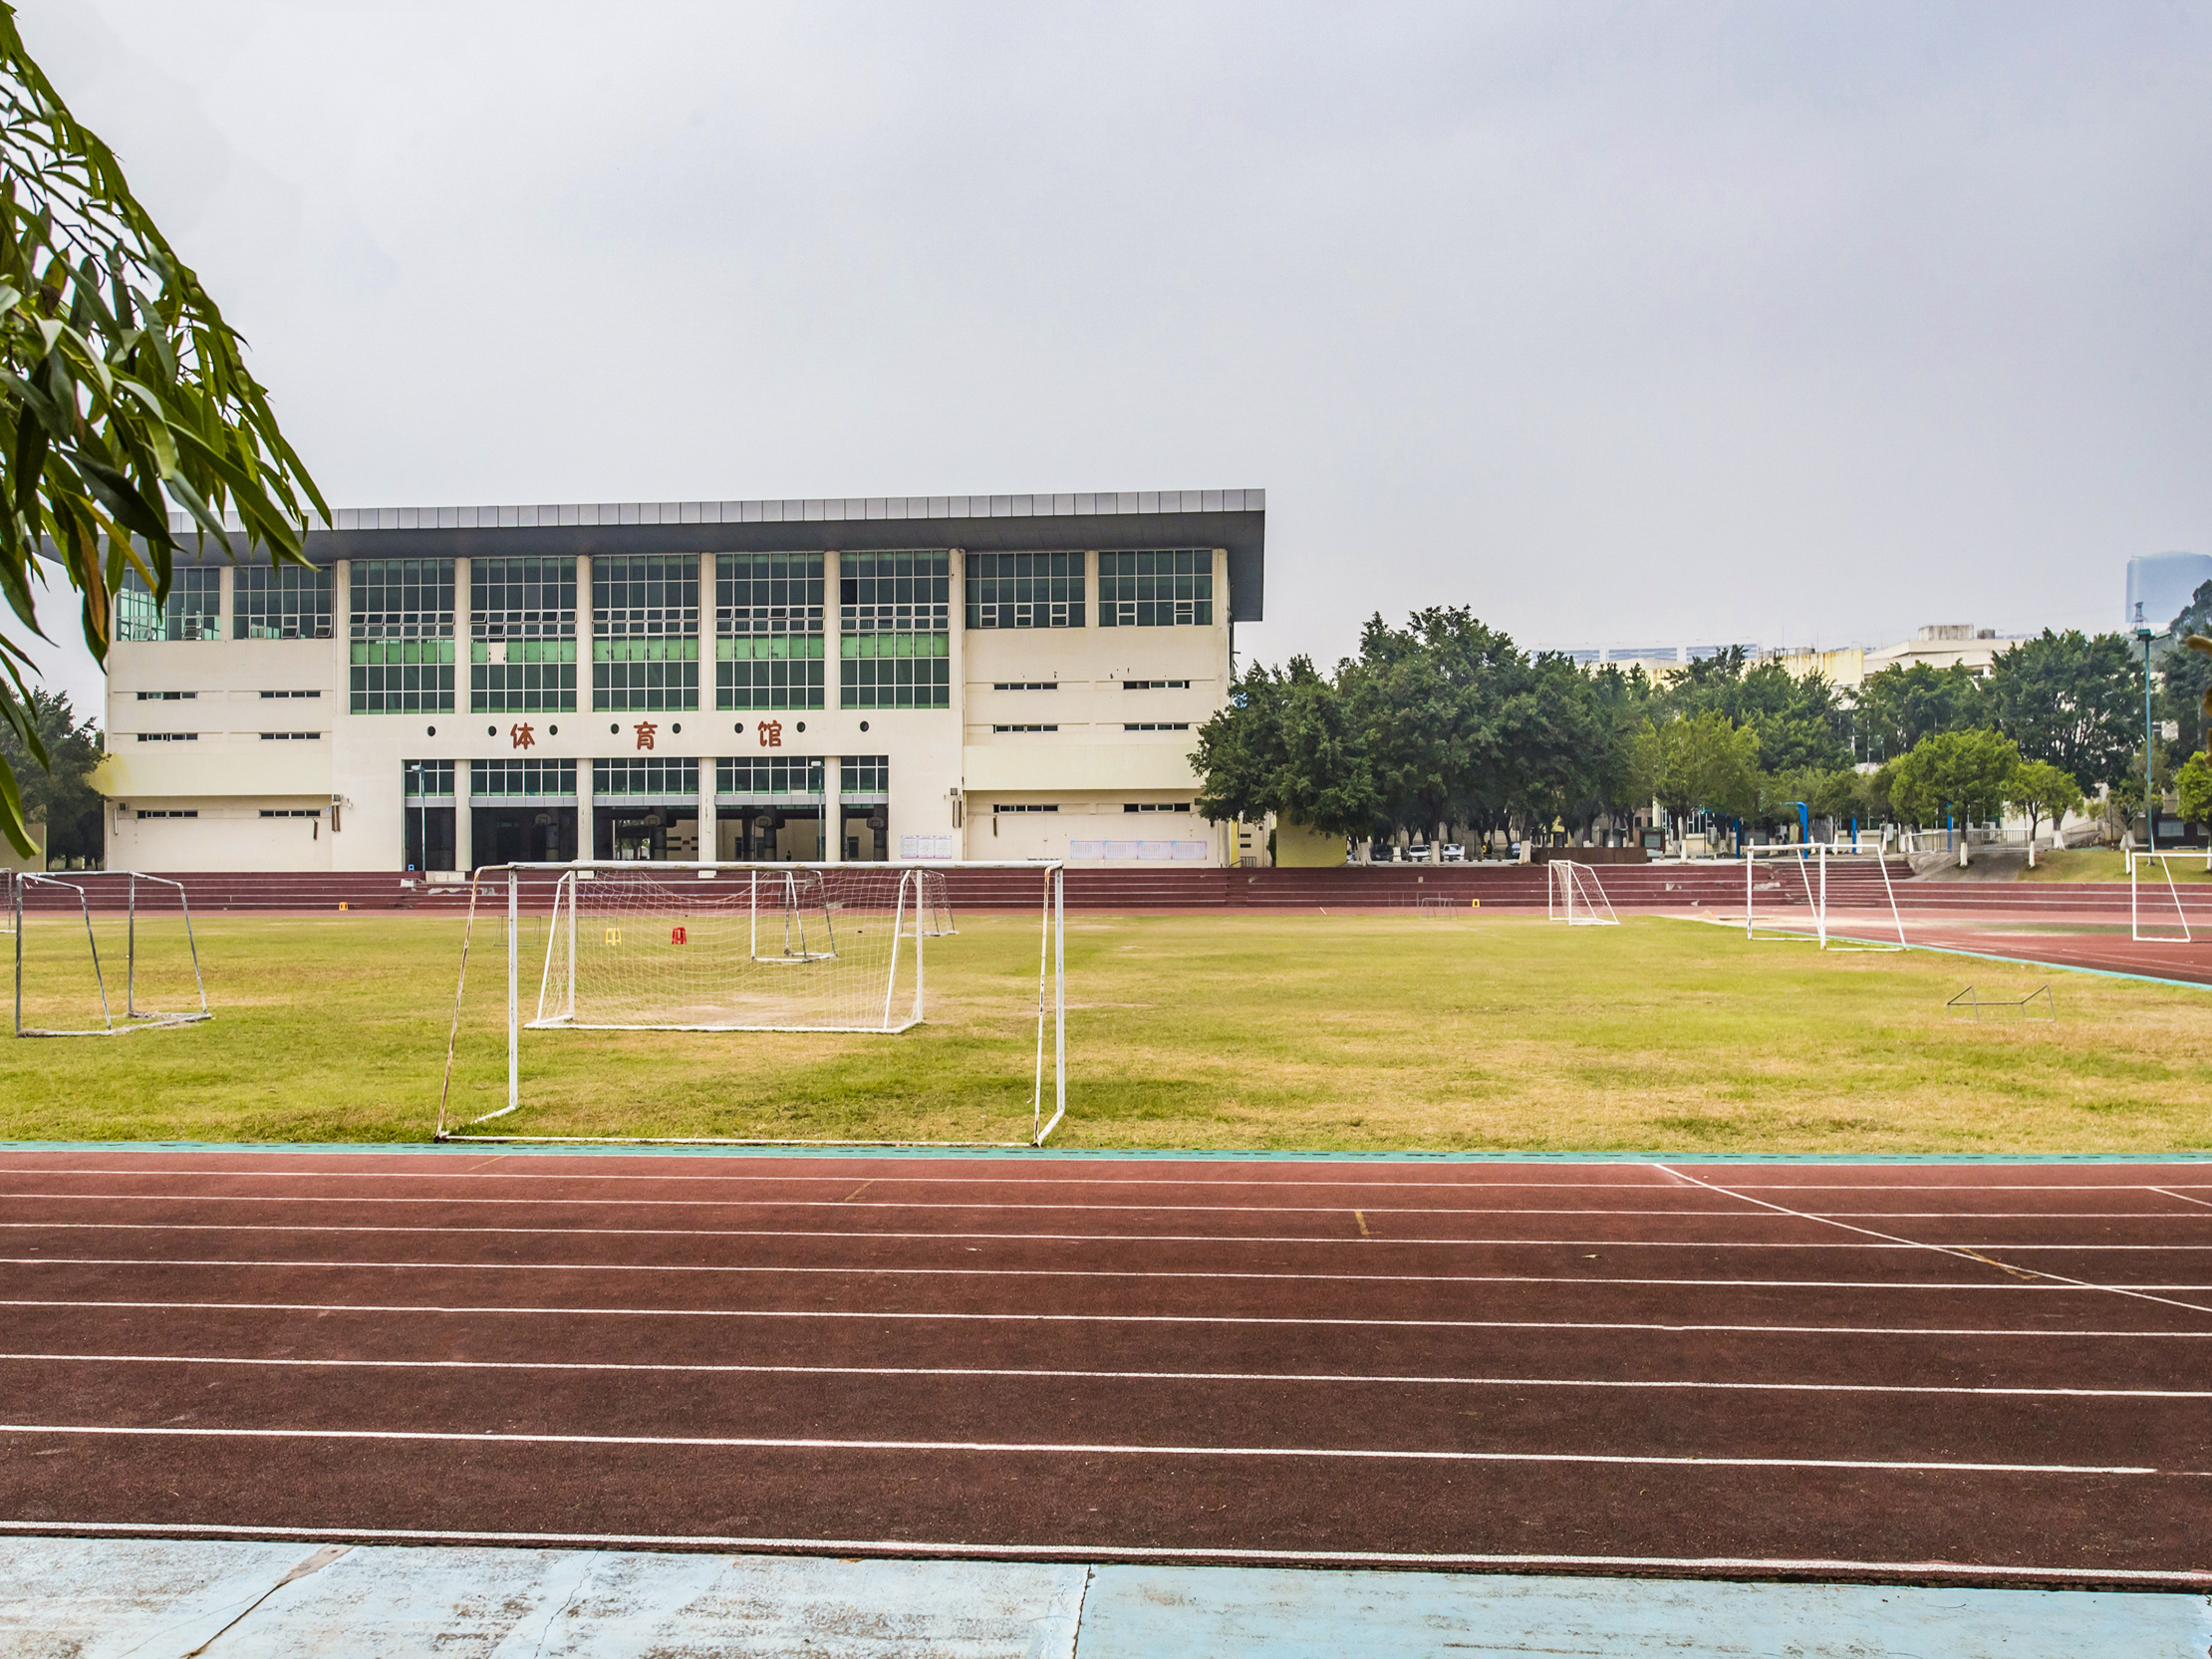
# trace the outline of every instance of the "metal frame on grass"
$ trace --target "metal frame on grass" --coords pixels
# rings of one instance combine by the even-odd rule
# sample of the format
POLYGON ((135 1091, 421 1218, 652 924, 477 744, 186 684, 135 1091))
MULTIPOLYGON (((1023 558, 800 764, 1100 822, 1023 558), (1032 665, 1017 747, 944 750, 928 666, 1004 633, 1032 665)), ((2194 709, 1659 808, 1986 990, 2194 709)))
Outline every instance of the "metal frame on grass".
POLYGON ((1057 859, 925 865, 899 861, 871 864, 637 861, 589 861, 482 866, 473 872, 434 1139, 448 1141, 554 1144, 1018 1148, 1042 1146, 1066 1114, 1065 996, 1065 870, 1057 859), (1036 1047, 1032 1095, 1032 1135, 1025 1141, 950 1141, 776 1137, 557 1136, 469 1131, 520 1109, 520 1033, 526 1029, 606 1029, 896 1035, 924 1021, 924 938, 937 937, 928 923, 927 876, 942 882, 947 869, 1033 872, 1042 878, 1036 1047), (571 1018, 544 1018, 544 1003, 563 891, 567 892, 573 933, 577 883, 583 871, 597 868, 698 875, 710 871, 737 870, 782 878, 797 872, 878 871, 900 874, 883 1023, 872 1025, 580 1025, 571 1018), (494 1111, 449 1124, 452 1074, 473 928, 485 878, 505 874, 507 974, 507 1104, 494 1111), (530 871, 555 875, 555 927, 549 931, 547 968, 540 986, 540 1018, 526 1023, 520 1018, 520 900, 522 879, 530 871), (895 1024, 892 1012, 900 939, 913 940, 915 984, 911 1016, 895 1024), (1048 1121, 1042 1111, 1048 994, 1053 1046, 1053 1112, 1048 1121))
POLYGON ((2136 943, 2192 944, 2189 926, 2168 861, 2177 856, 2191 856, 2145 849, 2130 853, 2128 860, 2131 942, 2136 943), (2139 872, 2141 863, 2155 861, 2164 877, 2181 932, 2178 936, 2143 933, 2139 904, 2139 872))
POLYGON ((1570 926, 1619 926, 1618 921, 1593 867, 1570 860, 1548 860, 1547 920, 1564 922, 1570 926), (1581 914, 1576 914, 1579 897, 1581 914))
POLYGON ((1753 942, 1815 942, 1820 950, 1849 954, 1892 954, 1910 950, 1882 849, 1838 842, 1779 844, 1765 847, 1746 846, 1742 851, 1746 870, 1746 939, 1753 942), (1874 857, 1882 881, 1898 943, 1857 939, 1850 936, 1831 937, 1828 922, 1827 861, 1831 857, 1874 857), (1755 868, 1762 857, 1796 860, 1813 928, 1810 934, 1798 930, 1758 922, 1755 900, 1755 868))
POLYGON ((111 1036, 211 1020, 183 884, 171 880, 133 871, 83 873, 87 879, 114 877, 127 881, 128 930, 126 964, 126 1007, 123 1024, 118 1024, 110 1001, 93 927, 89 895, 83 882, 69 882, 28 872, 16 872, 10 885, 10 917, 14 938, 13 1023, 16 1037, 111 1036), (100 1028, 26 1027, 23 1022, 24 949, 24 901, 26 890, 35 884, 77 894, 104 1023, 100 1028), (141 881, 176 890, 200 1004, 198 1011, 139 1010, 137 1005, 137 886, 141 881))

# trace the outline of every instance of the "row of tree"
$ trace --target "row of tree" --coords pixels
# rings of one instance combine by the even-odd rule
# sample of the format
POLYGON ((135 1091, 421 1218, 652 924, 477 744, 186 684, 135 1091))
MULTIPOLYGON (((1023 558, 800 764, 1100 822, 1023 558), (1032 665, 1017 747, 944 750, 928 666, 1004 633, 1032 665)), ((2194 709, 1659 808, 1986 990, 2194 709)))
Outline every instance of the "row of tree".
POLYGON ((2141 776, 2141 673, 2122 637, 2048 632, 2004 651, 1986 678, 1961 669, 1889 668, 1845 695, 1821 676, 1797 677, 1776 662, 1750 662, 1740 648, 1692 664, 1661 682, 1606 666, 1588 674, 1565 656, 1525 653, 1463 608, 1430 608, 1393 628, 1376 615, 1362 630, 1357 654, 1326 675, 1304 656, 1277 670, 1259 664, 1239 678, 1230 705, 1202 728, 1193 760, 1206 780, 1199 808, 1216 819, 1272 813, 1322 831, 1361 838, 1444 832, 1447 825, 1482 833, 1562 822, 1582 834, 1656 800, 1678 816, 1700 811, 1766 829, 1804 818, 1933 824, 1991 817, 2009 804, 2041 822, 2081 806, 2084 791, 2141 776))

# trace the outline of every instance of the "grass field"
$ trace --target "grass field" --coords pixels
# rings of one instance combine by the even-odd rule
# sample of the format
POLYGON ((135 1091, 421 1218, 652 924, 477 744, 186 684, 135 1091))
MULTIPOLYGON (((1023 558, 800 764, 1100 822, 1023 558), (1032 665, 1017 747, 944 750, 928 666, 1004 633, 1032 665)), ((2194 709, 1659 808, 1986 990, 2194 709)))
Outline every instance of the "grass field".
MULTIPOLYGON (((2019 879, 2030 881, 2063 882, 2125 882, 2128 878, 2125 855, 2115 849, 2085 848, 2051 851, 2040 855, 2035 871, 2022 870, 2019 879)), ((2206 870, 2202 851, 2177 855, 2168 866, 2176 884, 2212 882, 2212 873, 2206 870)), ((2145 880, 2161 881, 2155 868, 2144 870, 2145 880)))
MULTIPOLYGON (((1563 929, 1518 918, 1071 916, 1068 931, 1070 1110, 1055 1145, 1171 1148, 2163 1151, 2212 1147, 2212 993, 1925 955, 1826 957, 1801 944, 1757 944, 1714 926, 1639 917, 1616 929, 1563 929), (2054 984, 2055 1024, 1973 1024, 1943 1006, 1971 978, 1988 997, 2054 984)), ((460 925, 441 919, 205 919, 198 928, 215 1020, 116 1039, 9 1040, 0 1056, 0 1138, 421 1141, 430 1134, 450 1012, 460 925)), ((1034 1036, 1035 923, 974 915, 930 948, 931 1023, 899 1037, 526 1032, 523 1111, 502 1123, 527 1132, 981 1139, 1025 1133, 1034 1036)), ((460 1039, 455 1100, 475 1112, 504 1102, 503 959, 479 938, 460 1039)), ((149 989, 174 1003, 174 939, 142 941, 149 989)), ((33 923, 30 956, 62 950, 66 928, 33 923)))

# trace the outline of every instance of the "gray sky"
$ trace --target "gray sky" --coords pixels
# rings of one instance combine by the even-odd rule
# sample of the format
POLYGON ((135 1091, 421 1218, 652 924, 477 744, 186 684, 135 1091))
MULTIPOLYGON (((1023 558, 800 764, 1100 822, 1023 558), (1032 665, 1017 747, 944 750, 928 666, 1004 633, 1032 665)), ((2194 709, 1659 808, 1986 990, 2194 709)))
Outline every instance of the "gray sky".
POLYGON ((244 333, 285 425, 336 505, 1264 486, 1270 492, 1268 621, 1239 632, 1244 654, 1340 656, 1366 613, 1459 602, 1525 642, 1882 643, 1934 620, 2016 629, 2117 625, 2127 556, 2212 543, 2212 8, 2202 4, 1263 5, 341 3, 283 0, 22 0, 23 31, 75 110, 118 148, 138 191, 244 333))

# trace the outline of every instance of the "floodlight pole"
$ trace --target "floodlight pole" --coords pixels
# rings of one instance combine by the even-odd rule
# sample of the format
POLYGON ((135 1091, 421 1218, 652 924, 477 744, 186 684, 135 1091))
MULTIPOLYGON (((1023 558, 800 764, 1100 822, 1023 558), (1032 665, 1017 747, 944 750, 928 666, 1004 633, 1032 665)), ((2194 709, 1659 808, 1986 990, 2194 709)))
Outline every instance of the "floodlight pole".
POLYGON ((2136 604, 2136 637, 2142 642, 2145 724, 2145 794, 2146 850, 2155 852, 2155 807, 2152 794, 2153 768, 2153 745, 2151 658, 2152 632, 2142 614, 2141 601, 2136 604))

